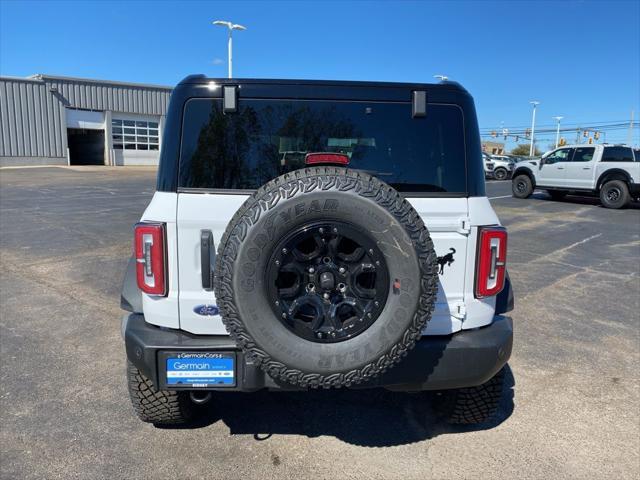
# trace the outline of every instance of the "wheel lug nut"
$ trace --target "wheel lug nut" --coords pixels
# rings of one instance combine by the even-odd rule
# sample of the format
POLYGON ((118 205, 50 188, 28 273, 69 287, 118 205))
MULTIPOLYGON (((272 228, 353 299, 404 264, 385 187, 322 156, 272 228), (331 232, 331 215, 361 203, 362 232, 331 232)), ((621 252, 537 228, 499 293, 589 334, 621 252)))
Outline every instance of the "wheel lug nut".
POLYGON ((324 228, 320 227, 322 228, 319 228, 319 233, 322 234, 324 233, 324 228))
POLYGON ((374 253, 373 249, 369 249, 369 254, 373 254, 374 253))
POLYGON ((279 306, 279 302, 277 299, 275 302, 276 307, 277 306, 279 306))
POLYGON ((370 318, 372 317, 371 313, 367 313, 367 317, 370 318))
POLYGON ((283 312, 282 314, 282 318, 286 319, 287 318, 287 314, 283 312))
POLYGON ((287 254, 287 252, 288 252, 286 248, 283 248, 282 251, 283 254, 287 254))
POLYGON ((278 260, 276 260, 275 263, 276 265, 280 265, 280 261, 278 260))
POLYGON ((377 308, 379 306, 379 302, 377 301, 375 301, 374 304, 377 308))
POLYGON ((339 269, 339 273, 344 274, 346 271, 347 270, 343 267, 340 267, 339 269))
POLYGON ((309 273, 312 274, 316 271, 315 270, 313 267, 309 267, 308 270, 309 273))
POLYGON ((338 229, 334 227, 333 229, 333 233, 338 233, 338 229))
POLYGON ((325 299, 329 299, 330 297, 329 293, 324 293, 323 296, 325 299))

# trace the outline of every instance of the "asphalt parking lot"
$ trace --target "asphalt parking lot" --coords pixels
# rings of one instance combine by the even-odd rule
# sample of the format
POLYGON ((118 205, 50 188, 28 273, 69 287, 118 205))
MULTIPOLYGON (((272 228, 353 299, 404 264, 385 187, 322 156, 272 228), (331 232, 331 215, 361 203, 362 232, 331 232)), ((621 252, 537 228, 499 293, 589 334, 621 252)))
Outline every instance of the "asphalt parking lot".
POLYGON ((220 398, 208 421, 191 429, 161 429, 139 422, 133 413, 125 386, 123 345, 120 335, 119 288, 131 245, 131 230, 153 193, 155 173, 149 169, 67 168, 0 169, 0 477, 5 478, 292 478, 639 478, 640 464, 640 205, 618 211, 602 209, 594 199, 571 197, 556 203, 540 191, 527 201, 510 198, 510 182, 490 182, 487 189, 497 213, 509 231, 509 270, 516 294, 514 351, 510 366, 510 388, 505 392, 498 417, 492 424, 471 428, 454 428, 438 422, 423 395, 354 391, 286 393, 229 394, 220 398))

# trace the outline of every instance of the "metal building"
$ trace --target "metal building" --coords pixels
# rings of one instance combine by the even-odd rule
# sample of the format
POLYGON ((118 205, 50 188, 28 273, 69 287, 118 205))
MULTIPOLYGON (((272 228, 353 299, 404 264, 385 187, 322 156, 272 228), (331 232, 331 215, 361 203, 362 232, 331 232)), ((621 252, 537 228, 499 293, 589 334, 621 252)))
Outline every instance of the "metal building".
POLYGON ((158 163, 163 124, 172 88, 160 86, 44 75, 36 75, 28 78, 0 77, 0 166, 51 164, 58 165, 153 165, 158 163))

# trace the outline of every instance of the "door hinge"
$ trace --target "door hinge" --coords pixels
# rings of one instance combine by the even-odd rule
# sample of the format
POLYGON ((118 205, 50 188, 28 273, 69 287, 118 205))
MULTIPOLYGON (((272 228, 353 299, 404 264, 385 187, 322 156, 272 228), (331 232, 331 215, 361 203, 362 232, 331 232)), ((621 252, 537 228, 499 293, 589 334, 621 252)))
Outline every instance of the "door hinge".
POLYGON ((466 306, 464 302, 456 302, 456 303, 452 305, 451 312, 451 316, 458 319, 463 321, 466 317, 466 306))
POLYGON ((467 235, 470 233, 471 229, 471 222, 469 218, 467 217, 463 217, 459 219, 459 226, 456 232, 467 235))

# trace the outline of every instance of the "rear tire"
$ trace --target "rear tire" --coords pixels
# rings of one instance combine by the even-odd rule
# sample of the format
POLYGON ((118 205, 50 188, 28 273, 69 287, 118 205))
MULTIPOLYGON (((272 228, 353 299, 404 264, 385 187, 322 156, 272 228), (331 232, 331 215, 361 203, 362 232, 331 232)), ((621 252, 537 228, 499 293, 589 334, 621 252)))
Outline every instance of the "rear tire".
POLYGON ((547 190, 547 192, 551 197, 554 201, 560 201, 564 199, 566 197, 567 193, 566 191, 556 190, 547 190))
POLYGON ((607 208, 617 209, 625 207, 630 202, 630 196, 627 184, 621 180, 611 180, 602 185, 600 191, 600 200, 603 206, 607 208))
POLYGON ((128 388, 132 404, 137 415, 142 421, 156 425, 180 425, 188 423, 193 417, 193 405, 187 392, 167 391, 157 391, 150 380, 139 371, 131 362, 127 361, 127 368, 128 388))
POLYGON ((506 169, 502 168, 496 168, 493 173, 496 180, 503 180, 507 179, 508 175, 508 171, 506 169))
POLYGON ((533 192, 534 188, 531 180, 529 176, 524 174, 520 174, 512 180, 512 192, 514 197, 524 199, 529 197, 533 192))
POLYGON ((503 392, 505 379, 505 368, 503 367, 495 376, 485 383, 478 386, 444 391, 437 394, 435 401, 435 409, 449 424, 480 424, 489 421, 496 413, 503 392))

